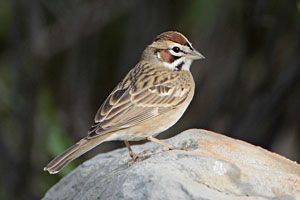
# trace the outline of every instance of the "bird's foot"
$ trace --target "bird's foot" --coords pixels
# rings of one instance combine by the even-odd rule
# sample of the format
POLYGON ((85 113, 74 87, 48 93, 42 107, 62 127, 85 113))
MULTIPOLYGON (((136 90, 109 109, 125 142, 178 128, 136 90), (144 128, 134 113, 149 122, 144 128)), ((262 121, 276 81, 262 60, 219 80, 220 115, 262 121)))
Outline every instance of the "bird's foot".
POLYGON ((128 166, 130 166, 134 164, 137 160, 139 157, 139 156, 132 152, 129 152, 131 158, 132 159, 128 161, 128 166))
POLYGON ((162 141, 151 136, 146 138, 148 139, 148 140, 161 145, 165 148, 162 148, 166 151, 170 150, 174 150, 175 148, 173 145, 166 143, 162 141))

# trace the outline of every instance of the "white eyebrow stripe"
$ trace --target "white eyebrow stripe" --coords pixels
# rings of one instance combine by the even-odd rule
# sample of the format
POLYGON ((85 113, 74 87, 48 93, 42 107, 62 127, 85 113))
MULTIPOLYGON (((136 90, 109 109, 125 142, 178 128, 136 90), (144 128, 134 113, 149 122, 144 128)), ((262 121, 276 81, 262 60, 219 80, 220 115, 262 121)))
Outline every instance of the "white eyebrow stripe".
POLYGON ((192 51, 193 49, 193 47, 191 43, 189 42, 186 43, 189 44, 185 46, 188 46, 192 51))
POLYGON ((169 53, 173 55, 174 56, 180 57, 184 55, 185 54, 187 53, 183 51, 184 46, 183 46, 179 44, 174 44, 176 45, 171 45, 168 49, 169 53), (174 46, 175 47, 178 47, 180 51, 178 53, 173 51, 174 46))
POLYGON ((182 57, 184 54, 185 53, 179 52, 177 53, 172 50, 169 50, 169 53, 174 56, 178 57, 182 57))

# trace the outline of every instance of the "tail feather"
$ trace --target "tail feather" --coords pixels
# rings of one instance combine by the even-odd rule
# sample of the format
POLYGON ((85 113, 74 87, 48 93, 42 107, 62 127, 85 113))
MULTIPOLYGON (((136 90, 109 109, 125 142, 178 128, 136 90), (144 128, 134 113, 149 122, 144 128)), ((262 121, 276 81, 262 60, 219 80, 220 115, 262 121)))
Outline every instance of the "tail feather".
POLYGON ((69 148, 64 152, 52 160, 44 169, 44 171, 47 171, 51 174, 55 174, 57 173, 65 166, 70 162, 85 153, 103 142, 104 142, 107 137, 106 135, 96 137, 92 138, 84 138, 82 139, 74 145, 69 148))

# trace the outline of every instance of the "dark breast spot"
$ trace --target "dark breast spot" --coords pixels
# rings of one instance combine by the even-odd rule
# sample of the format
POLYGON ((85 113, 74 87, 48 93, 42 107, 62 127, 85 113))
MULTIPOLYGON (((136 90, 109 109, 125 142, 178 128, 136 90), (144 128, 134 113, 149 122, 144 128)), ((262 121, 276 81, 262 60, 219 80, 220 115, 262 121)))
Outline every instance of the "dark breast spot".
POLYGON ((175 68, 177 72, 178 71, 182 70, 183 64, 184 66, 184 62, 179 63, 175 68))

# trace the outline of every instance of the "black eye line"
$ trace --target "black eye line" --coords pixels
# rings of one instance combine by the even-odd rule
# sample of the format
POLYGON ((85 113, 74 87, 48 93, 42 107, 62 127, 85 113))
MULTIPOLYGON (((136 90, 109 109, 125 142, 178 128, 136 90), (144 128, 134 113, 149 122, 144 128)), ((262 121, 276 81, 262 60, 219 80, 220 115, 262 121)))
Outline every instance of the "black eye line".
MULTIPOLYGON (((175 52, 176 53, 183 52, 181 53, 187 54, 187 53, 179 48, 181 50, 179 52, 175 52)), ((174 51, 173 48, 169 48, 166 50, 173 50, 174 51)))

